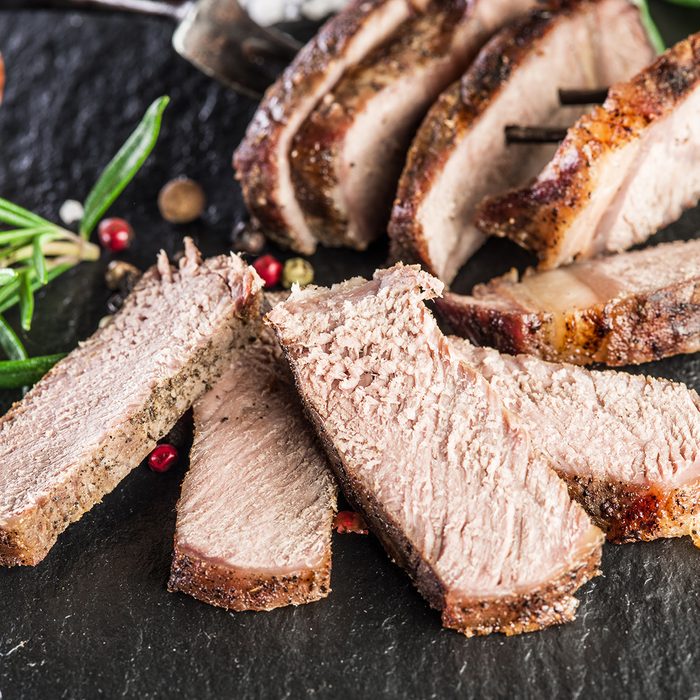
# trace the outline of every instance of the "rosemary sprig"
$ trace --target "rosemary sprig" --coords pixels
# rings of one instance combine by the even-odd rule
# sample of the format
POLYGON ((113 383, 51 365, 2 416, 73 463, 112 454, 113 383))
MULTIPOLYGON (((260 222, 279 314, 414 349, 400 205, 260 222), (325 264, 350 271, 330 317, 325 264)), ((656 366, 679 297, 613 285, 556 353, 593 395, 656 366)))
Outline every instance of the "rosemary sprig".
POLYGON ((30 331, 34 312, 36 291, 82 261, 93 261, 99 258, 100 248, 88 240, 100 219, 132 180, 152 151, 159 136, 163 113, 169 102, 169 97, 165 96, 155 101, 146 112, 140 123, 102 173, 86 198, 84 215, 79 235, 7 200, 0 197, 0 346, 10 361, 0 361, 0 388, 19 388, 39 378, 42 367, 45 371, 62 356, 29 359, 21 340, 1 314, 19 304, 21 325, 24 331, 30 331))

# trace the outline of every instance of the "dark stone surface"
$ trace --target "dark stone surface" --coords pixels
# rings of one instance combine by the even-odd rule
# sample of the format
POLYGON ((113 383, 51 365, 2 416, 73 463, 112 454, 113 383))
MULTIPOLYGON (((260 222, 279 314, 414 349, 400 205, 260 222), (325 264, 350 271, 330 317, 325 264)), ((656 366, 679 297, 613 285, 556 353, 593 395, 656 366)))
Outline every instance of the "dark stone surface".
MULTIPOLYGON (((332 594, 325 602, 263 614, 231 614, 166 591, 176 500, 184 467, 164 476, 138 468, 113 494, 64 534, 47 559, 38 567, 0 571, 0 698, 195 697, 394 697, 700 697, 700 554, 687 539, 621 547, 605 546, 604 574, 583 589, 578 620, 573 624, 511 639, 498 636, 470 640, 440 628, 438 615, 428 609, 400 570, 390 563, 372 537, 336 536, 332 594)), ((226 250, 232 223, 242 214, 240 196, 232 182, 230 155, 255 107, 204 78, 169 50, 170 27, 155 20, 37 13, 0 14, 0 49, 6 56, 8 75, 6 102, 0 109, 0 193, 53 219, 65 198, 83 199, 96 176, 151 100, 165 92, 173 97, 160 144, 144 171, 113 211, 133 222, 139 238, 127 259, 145 268, 160 247, 175 253, 184 234, 192 234, 208 254, 226 250), (164 182, 181 173, 199 180, 210 201, 202 224, 174 228, 159 219, 155 196, 164 182)), ((32 353, 67 350, 94 330, 110 295, 101 281, 107 260, 79 267, 41 293, 35 328, 26 341, 32 353)), ((328 250, 314 257, 320 283, 335 282, 351 274, 369 274, 385 257, 383 244, 364 255, 328 250)), ((526 258, 502 242, 490 244, 474 259, 458 283, 462 290, 526 258)), ((700 12, 654 4, 669 39, 700 29, 700 12)), ((700 386, 700 357, 684 357, 648 366, 644 370, 700 386)), ((694 211, 664 236, 694 236, 700 225, 700 212, 694 211)))

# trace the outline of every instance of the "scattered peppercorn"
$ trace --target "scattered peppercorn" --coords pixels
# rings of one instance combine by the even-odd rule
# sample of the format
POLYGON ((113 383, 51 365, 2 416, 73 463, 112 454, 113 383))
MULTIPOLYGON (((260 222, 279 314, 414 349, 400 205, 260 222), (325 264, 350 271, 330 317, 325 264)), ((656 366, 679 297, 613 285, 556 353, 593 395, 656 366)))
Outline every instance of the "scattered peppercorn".
POLYGON ((273 256, 268 254, 260 257, 253 263, 253 267, 262 279, 266 288, 270 288, 279 284, 281 277, 283 268, 282 263, 273 256))
POLYGON ((174 224, 184 224, 192 222, 201 216, 206 206, 206 198, 202 187, 196 182, 186 177, 178 177, 167 183, 161 190, 158 197, 158 206, 162 216, 167 221, 174 224))
POLYGON ((161 473, 169 471, 175 465, 179 459, 179 454, 177 449, 171 444, 164 443, 157 446, 150 454, 148 458, 148 464, 151 470, 155 472, 161 473))
POLYGON ((100 243, 103 247, 111 252, 119 252, 124 250, 129 247, 134 237, 134 233, 133 229, 128 222, 120 218, 109 218, 101 221, 98 228, 98 238, 100 243))
POLYGON ((239 222, 234 228, 232 232, 232 246, 235 251, 247 253, 253 255, 259 255, 263 250, 266 244, 266 238, 262 232, 252 229, 244 222, 239 222))
POLYGON ((108 288, 113 291, 130 292, 142 275, 142 272, 135 266, 126 262, 118 260, 114 260, 109 263, 105 275, 105 281, 108 288))
POLYGON ((290 289, 293 284, 298 284, 303 287, 311 283, 314 278, 314 270, 311 264, 306 260, 302 258, 291 258, 285 262, 282 277, 282 284, 285 289, 290 289))
POLYGON ((59 217, 64 224, 69 226, 81 221, 84 215, 84 208, 82 204, 75 200, 66 200, 62 205, 59 211, 59 217))
POLYGON ((334 521, 334 527, 339 534, 368 534, 367 526, 364 520, 360 514, 352 511, 341 511, 336 514, 334 521))

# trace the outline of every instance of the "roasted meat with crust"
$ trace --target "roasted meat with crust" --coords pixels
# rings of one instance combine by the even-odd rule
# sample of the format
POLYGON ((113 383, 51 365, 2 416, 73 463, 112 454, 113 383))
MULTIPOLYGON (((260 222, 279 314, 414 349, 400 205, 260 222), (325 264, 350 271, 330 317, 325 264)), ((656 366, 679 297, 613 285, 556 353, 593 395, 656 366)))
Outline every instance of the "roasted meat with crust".
POLYGON ((312 427, 305 421, 287 364, 270 328, 263 329, 255 342, 233 354, 230 367, 218 383, 194 405, 195 438, 179 504, 169 590, 185 592, 204 602, 234 610, 267 610, 286 605, 307 603, 326 597, 330 591, 332 521, 336 507, 336 486, 312 427))
POLYGON ((557 88, 597 88, 628 78, 652 60, 655 54, 643 26, 637 8, 627 0, 577 0, 563 3, 557 11, 538 9, 503 29, 483 48, 462 79, 442 94, 423 122, 413 143, 400 181, 389 228, 393 258, 419 263, 449 284, 464 263, 486 239, 474 224, 475 210, 484 197, 527 182, 538 173, 556 151, 553 145, 507 145, 503 132, 507 124, 567 125, 573 122, 586 107, 560 107, 557 88))
POLYGON ((189 239, 178 270, 171 267, 163 252, 156 267, 145 273, 121 309, 110 322, 58 363, 25 397, 0 419, 0 565, 36 564, 43 559, 62 531, 112 491, 127 474, 137 467, 175 423, 224 371, 233 348, 245 344, 259 319, 261 279, 236 256, 222 256, 204 261, 189 239))
POLYGON ((381 540, 391 557, 405 569, 428 602, 442 613, 443 624, 469 635, 497 632, 516 634, 571 620, 578 603, 573 593, 598 570, 603 536, 573 500, 543 454, 536 452, 517 418, 508 412, 482 376, 452 353, 423 301, 440 293, 443 284, 415 267, 399 266, 375 273, 373 281, 355 279, 329 289, 306 288, 267 314, 289 359, 300 394, 329 454, 345 494, 381 540))
POLYGON ((560 269, 538 272, 528 271, 519 282, 516 271, 474 288, 470 297, 449 293, 437 301, 438 308, 456 333, 480 345, 490 345, 508 353, 528 353, 551 361, 564 361, 582 365, 596 363, 618 366, 642 363, 681 353, 700 351, 700 240, 680 241, 574 264, 560 269))
POLYGON ((303 122, 319 101, 338 80, 346 69, 358 62, 375 47, 385 40, 404 22, 413 16, 427 0, 352 0, 346 8, 326 23, 311 42, 307 44, 275 84, 268 89, 234 157, 234 164, 248 210, 268 236, 300 253, 311 254, 317 244, 309 230, 295 196, 290 174, 289 156, 293 137, 303 122))
POLYGON ((291 161, 296 195, 314 237, 327 246, 347 246, 362 250, 377 237, 385 232, 397 183, 412 136, 426 111, 442 91, 462 73, 485 40, 504 23, 533 6, 536 0, 435 0, 424 13, 403 24, 392 38, 367 55, 365 59, 346 71, 342 79, 322 99, 295 136, 291 161))
POLYGON ((552 160, 531 185, 485 201, 478 212, 477 227, 488 234, 508 237, 539 256, 542 268, 553 268, 580 258, 589 258, 604 252, 621 251, 645 240, 651 235, 680 216, 683 210, 696 204, 700 195, 700 65, 700 37, 699 33, 677 44, 631 80, 612 87, 605 103, 580 119, 570 130, 552 160))
POLYGON ((542 450, 568 485, 571 495, 582 504, 596 524, 603 528, 612 542, 624 542, 690 535, 700 545, 700 397, 686 386, 665 380, 613 371, 594 371, 568 364, 547 362, 528 355, 507 356, 491 348, 479 348, 465 340, 452 337, 450 348, 487 379, 506 407, 522 421, 538 449, 542 450))

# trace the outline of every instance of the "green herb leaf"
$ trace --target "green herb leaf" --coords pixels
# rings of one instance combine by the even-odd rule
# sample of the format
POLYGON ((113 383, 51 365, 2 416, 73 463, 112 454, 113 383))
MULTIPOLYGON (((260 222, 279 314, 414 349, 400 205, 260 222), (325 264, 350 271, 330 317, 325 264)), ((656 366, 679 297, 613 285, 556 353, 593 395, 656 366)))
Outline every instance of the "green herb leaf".
POLYGON ((64 354, 53 354, 55 355, 42 356, 20 360, 0 361, 0 389, 16 389, 31 385, 37 382, 52 367, 66 355, 64 354))
POLYGON ((0 268, 0 286, 3 286, 13 281, 17 278, 17 273, 14 269, 10 268, 0 268))
POLYGON ((10 360, 25 360, 28 356, 23 344, 15 332, 2 316, 0 316, 0 346, 10 360))
POLYGON ((137 173, 155 146, 160 131, 163 113, 170 100, 166 95, 154 102, 148 109, 141 122, 103 172, 84 203, 85 212, 81 223, 80 232, 84 238, 88 238, 101 218, 137 173))
POLYGON ((33 247, 33 262, 37 278, 43 286, 48 283, 48 271, 45 257, 42 249, 42 245, 44 241, 44 237, 39 237, 34 240, 33 247))
POLYGON ((26 331, 30 330, 34 312, 34 296, 31 279, 29 271, 23 271, 20 275, 19 294, 20 312, 20 316, 22 328, 26 331))
POLYGON ((34 226, 53 227, 51 223, 39 216, 7 200, 0 198, 0 222, 10 225, 25 228, 28 226, 34 226))
POLYGON ((666 0, 674 4, 694 8, 700 8, 700 0, 666 0))
POLYGON ((661 34, 650 12, 647 0, 632 0, 632 2, 639 10, 642 23, 646 31, 652 45, 658 54, 662 53, 666 50, 666 46, 661 34))

